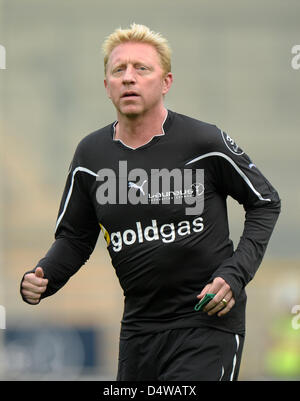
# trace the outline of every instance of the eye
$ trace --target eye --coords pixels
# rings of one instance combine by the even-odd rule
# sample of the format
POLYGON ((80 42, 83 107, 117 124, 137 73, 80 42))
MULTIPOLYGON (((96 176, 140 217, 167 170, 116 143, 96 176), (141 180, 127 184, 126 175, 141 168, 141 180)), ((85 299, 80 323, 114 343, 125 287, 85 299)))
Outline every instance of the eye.
POLYGON ((124 68, 125 67, 119 66, 115 68, 114 68, 112 72, 114 73, 112 74, 117 74, 122 72, 124 68))
POLYGON ((147 66, 143 65, 138 65, 136 66, 137 70, 144 72, 142 71, 148 71, 149 69, 147 66))

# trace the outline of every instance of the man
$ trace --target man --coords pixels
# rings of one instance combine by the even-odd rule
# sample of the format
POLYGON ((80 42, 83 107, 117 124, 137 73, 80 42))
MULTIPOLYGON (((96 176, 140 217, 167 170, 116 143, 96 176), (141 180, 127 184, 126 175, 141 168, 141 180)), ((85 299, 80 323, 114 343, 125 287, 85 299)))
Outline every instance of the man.
POLYGON ((58 216, 54 243, 46 255, 32 271, 25 273, 21 285, 22 298, 28 303, 37 304, 42 298, 54 294, 87 261, 95 246, 101 228, 104 234, 110 255, 125 296, 125 305, 120 338, 118 380, 237 380, 244 340, 246 295, 244 287, 253 277, 262 259, 280 210, 280 201, 276 192, 249 158, 228 135, 215 126, 173 112, 164 108, 164 97, 170 89, 173 79, 171 71, 170 50, 166 40, 144 26, 133 24, 129 30, 118 29, 107 38, 104 44, 105 88, 117 111, 117 121, 85 137, 77 147, 70 169, 58 216), (229 237, 226 203, 228 194, 243 205, 246 212, 244 230, 236 251, 229 237), (209 293, 215 295, 202 311, 195 310, 196 303, 209 293))

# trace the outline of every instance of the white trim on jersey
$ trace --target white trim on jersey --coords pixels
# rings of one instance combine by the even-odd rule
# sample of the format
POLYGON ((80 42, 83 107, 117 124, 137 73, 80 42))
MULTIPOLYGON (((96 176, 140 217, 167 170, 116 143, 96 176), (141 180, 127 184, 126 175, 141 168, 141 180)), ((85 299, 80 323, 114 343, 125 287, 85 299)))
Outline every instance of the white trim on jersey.
POLYGON ((97 174, 90 170, 84 167, 79 167, 75 168, 72 174, 71 184, 66 198, 63 210, 59 217, 58 217, 55 229, 55 233, 66 211, 69 201, 71 197, 74 183, 74 179, 75 175, 78 171, 87 173, 96 177, 98 176, 97 174))
POLYGON ((232 371, 230 377, 230 381, 234 381, 233 380, 236 364, 237 359, 237 355, 239 348, 239 343, 240 343, 238 334, 236 334, 235 337, 237 346, 236 351, 234 356, 233 361, 232 371))
POLYGON ((224 377, 225 369, 224 371, 224 367, 222 364, 221 375, 219 381, 222 381, 223 375, 224 377))
POLYGON ((212 156, 217 156, 225 158, 234 168, 247 184, 250 188, 260 200, 265 201, 271 202, 271 199, 265 199, 254 187, 250 180, 245 174, 231 158, 227 155, 223 153, 219 152, 211 152, 195 158, 185 164, 186 165, 193 163, 205 158, 212 156))

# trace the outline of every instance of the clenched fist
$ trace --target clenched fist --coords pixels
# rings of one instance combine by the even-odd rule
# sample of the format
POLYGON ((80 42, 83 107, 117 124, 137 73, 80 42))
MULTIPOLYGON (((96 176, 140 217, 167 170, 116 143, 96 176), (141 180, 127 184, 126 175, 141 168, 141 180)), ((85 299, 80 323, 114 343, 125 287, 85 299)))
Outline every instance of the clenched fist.
POLYGON ((24 278, 22 282, 21 289, 22 294, 28 303, 33 304, 39 304, 41 296, 46 290, 48 283, 48 279, 45 279, 43 270, 41 267, 37 267, 34 273, 27 273, 24 278))

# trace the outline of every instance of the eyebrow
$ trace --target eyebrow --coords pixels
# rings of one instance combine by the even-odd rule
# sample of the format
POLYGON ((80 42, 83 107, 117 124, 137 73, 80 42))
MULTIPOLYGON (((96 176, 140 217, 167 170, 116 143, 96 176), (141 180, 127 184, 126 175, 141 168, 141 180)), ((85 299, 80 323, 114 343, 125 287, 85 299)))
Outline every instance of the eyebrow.
POLYGON ((137 64, 141 64, 148 65, 153 64, 149 61, 141 60, 126 61, 118 60, 116 62, 111 65, 115 66, 131 64, 135 65, 137 64))
POLYGON ((149 68, 149 69, 153 69, 153 67, 152 63, 149 62, 137 61, 124 62, 120 61, 113 64, 111 64, 111 71, 115 70, 117 68, 123 67, 127 65, 128 64, 132 64, 134 66, 138 66, 142 65, 149 68))

